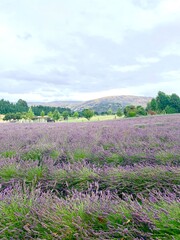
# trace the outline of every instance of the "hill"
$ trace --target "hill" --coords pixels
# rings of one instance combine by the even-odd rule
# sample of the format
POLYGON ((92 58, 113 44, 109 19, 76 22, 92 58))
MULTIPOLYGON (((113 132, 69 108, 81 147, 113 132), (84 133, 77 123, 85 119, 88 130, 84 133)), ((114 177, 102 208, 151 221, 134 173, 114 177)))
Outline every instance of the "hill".
POLYGON ((109 111, 107 110, 111 108, 113 112, 116 112, 119 107, 124 107, 128 105, 133 105, 137 106, 140 105, 144 107, 148 104, 147 103, 153 98, 148 97, 134 96, 127 96, 124 95, 120 96, 113 96, 100 98, 84 102, 74 107, 73 110, 75 110, 79 111, 86 108, 90 108, 99 113, 109 111))
POLYGON ((34 102, 28 103, 29 106, 36 105, 50 106, 59 107, 66 107, 71 109, 74 111, 82 111, 83 109, 90 108, 99 113, 106 112, 111 108, 113 112, 116 112, 119 107, 124 107, 128 105, 133 105, 137 106, 140 105, 144 107, 146 106, 148 102, 153 98, 149 97, 135 96, 128 95, 124 95, 120 96, 113 96, 100 98, 87 101, 83 102, 79 101, 64 101, 44 102, 34 102))
POLYGON ((84 102, 80 101, 53 101, 51 102, 28 102, 28 105, 31 106, 37 106, 39 105, 44 106, 57 107, 68 108, 72 109, 76 106, 77 106, 82 103, 84 102))

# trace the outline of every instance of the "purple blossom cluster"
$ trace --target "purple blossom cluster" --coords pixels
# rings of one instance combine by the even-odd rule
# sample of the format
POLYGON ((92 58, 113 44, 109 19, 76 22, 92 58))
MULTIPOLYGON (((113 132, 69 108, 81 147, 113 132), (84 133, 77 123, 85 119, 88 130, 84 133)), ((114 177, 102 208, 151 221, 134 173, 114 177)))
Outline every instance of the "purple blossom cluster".
POLYGON ((178 239, 180 233, 179 229, 180 165, 180 115, 169 115, 99 122, 77 123, 43 123, 23 124, 1 123, 0 128, 0 236, 5 239, 110 239, 178 239))

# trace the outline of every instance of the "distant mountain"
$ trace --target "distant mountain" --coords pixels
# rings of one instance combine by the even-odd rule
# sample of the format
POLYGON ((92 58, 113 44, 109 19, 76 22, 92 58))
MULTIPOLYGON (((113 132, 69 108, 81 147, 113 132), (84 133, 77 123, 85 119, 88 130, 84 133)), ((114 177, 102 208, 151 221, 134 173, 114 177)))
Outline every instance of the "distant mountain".
POLYGON ((146 107, 147 103, 153 98, 150 97, 134 96, 128 95, 124 95, 120 96, 113 96, 100 98, 88 101, 83 102, 81 101, 64 101, 44 102, 29 102, 28 105, 30 106, 34 105, 35 106, 39 105, 57 107, 71 108, 74 111, 82 111, 83 109, 90 108, 99 113, 106 112, 111 108, 113 112, 116 112, 119 107, 124 107, 128 105, 133 105, 137 106, 140 105, 144 107, 146 107))
POLYGON ((81 103, 73 108, 74 111, 80 111, 86 108, 90 108, 99 113, 109 111, 107 110, 111 108, 112 112, 116 112, 119 107, 124 107, 128 105, 133 105, 137 106, 140 105, 144 107, 146 107, 147 103, 153 98, 149 97, 135 96, 121 95, 123 96, 113 96, 100 98, 88 101, 81 103))
POLYGON ((45 106, 56 107, 69 108, 71 109, 80 104, 84 102, 81 101, 55 101, 51 102, 28 102, 28 106, 40 106, 38 105, 45 106))

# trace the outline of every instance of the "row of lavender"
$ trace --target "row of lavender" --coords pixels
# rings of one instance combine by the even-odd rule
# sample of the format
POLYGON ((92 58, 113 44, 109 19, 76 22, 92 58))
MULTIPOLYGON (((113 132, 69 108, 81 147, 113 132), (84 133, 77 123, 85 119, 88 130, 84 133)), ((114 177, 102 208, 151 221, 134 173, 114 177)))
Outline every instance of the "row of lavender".
POLYGON ((180 156, 180 115, 155 117, 91 123, 52 124, 1 124, 0 129, 0 232, 2 239, 178 239, 179 233, 179 202, 180 170, 179 166, 180 156))
POLYGON ((180 119, 180 115, 175 115, 173 116, 164 116, 134 119, 127 119, 118 121, 114 121, 90 123, 74 123, 68 124, 64 123, 50 124, 13 124, 2 124, 0 130, 0 152, 2 157, 12 157, 35 160, 50 157, 54 159, 58 159, 59 162, 73 162, 85 159, 96 164, 116 164, 125 165, 139 163, 172 164, 178 164, 180 159, 179 145, 180 141, 180 132, 179 127, 180 119))

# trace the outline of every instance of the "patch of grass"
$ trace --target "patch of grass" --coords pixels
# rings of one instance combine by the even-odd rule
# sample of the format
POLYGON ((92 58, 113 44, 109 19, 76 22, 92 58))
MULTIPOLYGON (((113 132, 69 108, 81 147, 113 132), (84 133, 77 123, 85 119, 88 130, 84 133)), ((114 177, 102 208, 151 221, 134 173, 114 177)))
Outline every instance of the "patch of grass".
POLYGON ((0 201, 0 228, 1 238, 4 239, 25 239, 26 232, 24 228, 28 229, 28 228, 26 224, 26 220, 27 214, 31 212, 30 211, 32 205, 32 201, 33 200, 25 198, 21 199, 17 195, 14 199, 10 199, 6 202, 0 201))
POLYGON ((108 157, 105 158, 105 162, 108 164, 112 163, 116 165, 118 164, 122 164, 124 161, 124 157, 118 154, 114 153, 112 154, 108 157))
POLYGON ((38 181, 38 180, 42 178, 45 171, 46 170, 41 167, 36 166, 36 167, 31 168, 27 170, 25 176, 25 180, 28 182, 32 182, 34 180, 38 181))
POLYGON ((159 211, 158 219, 153 219, 156 228, 153 233, 153 235, 155 238, 162 239, 176 239, 178 240, 180 235, 180 208, 179 203, 175 202, 173 202, 170 204, 169 204, 166 202, 161 201, 157 204, 154 204, 154 209, 158 209, 159 211))
POLYGON ((56 150, 52 150, 54 151, 51 151, 50 156, 53 160, 55 160, 59 157, 60 153, 56 150))
POLYGON ((15 178, 19 176, 19 172, 17 166, 14 164, 9 164, 11 165, 6 165, 1 168, 0 171, 0 178, 1 178, 6 181, 8 181, 13 178, 15 178))
POLYGON ((92 169, 84 167, 83 167, 78 170, 74 171, 75 170, 68 171, 61 169, 58 170, 53 174, 52 179, 56 180, 57 182, 56 187, 58 190, 59 191, 66 191, 69 189, 75 189, 79 191, 83 191, 88 189, 89 185, 89 183, 93 182, 98 176, 92 169))
POLYGON ((0 155, 5 158, 13 158, 16 154, 16 152, 12 150, 7 151, 3 152, 0 154, 0 155))
POLYGON ((156 159, 160 164, 164 164, 171 163, 175 161, 177 162, 180 161, 180 155, 176 155, 173 153, 168 152, 164 151, 159 152, 161 153, 156 154, 155 159, 156 157, 156 159))
POLYGON ((38 149, 34 149, 36 150, 32 150, 23 154, 22 157, 22 159, 26 161, 30 160, 37 161, 39 162, 39 166, 42 161, 42 156, 43 158, 42 152, 38 149))
POLYGON ((76 149, 74 153, 73 154, 73 159, 76 161, 82 160, 90 157, 90 153, 88 152, 84 149, 76 149))

